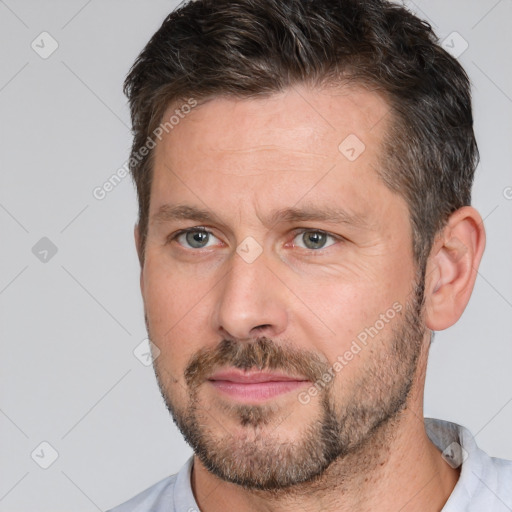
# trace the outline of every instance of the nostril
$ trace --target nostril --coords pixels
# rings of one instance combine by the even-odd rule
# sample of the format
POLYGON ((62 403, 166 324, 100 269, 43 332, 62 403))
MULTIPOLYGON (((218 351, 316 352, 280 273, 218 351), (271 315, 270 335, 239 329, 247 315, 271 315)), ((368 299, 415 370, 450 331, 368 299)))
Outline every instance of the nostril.
POLYGON ((261 324, 263 325, 256 326, 252 329, 253 331, 258 332, 271 328, 271 325, 269 324, 261 324))

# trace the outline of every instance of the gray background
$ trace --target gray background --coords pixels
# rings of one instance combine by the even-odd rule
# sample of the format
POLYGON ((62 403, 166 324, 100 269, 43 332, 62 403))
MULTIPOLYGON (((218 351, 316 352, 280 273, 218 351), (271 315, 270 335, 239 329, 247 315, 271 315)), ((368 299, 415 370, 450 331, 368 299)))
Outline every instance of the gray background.
MULTIPOLYGON (((177 2, 161 0, 0 1, 0 142, 0 206, 2 259, 0 281, 0 298, 2 353, 0 360, 0 511, 104 511, 178 469, 190 453, 168 415, 160 397, 152 370, 137 359, 133 352, 146 336, 138 280, 140 274, 132 237, 137 203, 129 176, 100 201, 91 194, 126 162, 131 141, 128 109, 120 87, 132 61, 177 2), (41 32, 47 31, 59 47, 45 60, 39 54, 51 50, 53 42, 41 32), (41 468, 51 462, 54 449, 59 456, 48 469, 41 468)), ((512 45, 512 0, 417 0, 406 5, 431 22, 441 39, 446 39, 456 52, 467 48, 459 57, 473 81, 476 129, 482 157, 474 191, 474 203, 484 217, 489 240, 472 299, 459 324, 438 334, 432 347, 426 389, 425 415, 459 422, 471 429, 481 447, 493 455, 512 458, 512 372, 512 271, 512 189, 512 79, 510 52, 512 45)))

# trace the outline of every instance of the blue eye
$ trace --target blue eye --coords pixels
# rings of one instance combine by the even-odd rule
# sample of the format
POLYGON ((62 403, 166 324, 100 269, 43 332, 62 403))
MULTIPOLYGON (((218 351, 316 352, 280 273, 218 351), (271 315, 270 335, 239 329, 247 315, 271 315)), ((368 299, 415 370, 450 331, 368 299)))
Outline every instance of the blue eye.
MULTIPOLYGON (((202 227, 195 227, 193 228, 185 229, 178 232, 168 238, 169 241, 176 241, 182 246, 189 249, 201 249, 210 247, 219 243, 219 239, 213 235, 213 233, 202 227)), ((311 230, 303 230, 296 234, 293 239, 293 245, 304 249, 313 250, 319 250, 330 246, 336 243, 337 238, 323 231, 310 229, 311 230)))
POLYGON ((303 248, 315 250, 322 249, 329 246, 334 244, 337 240, 332 236, 325 232, 316 230, 308 230, 298 233, 294 238, 294 245, 296 245, 303 248), (327 243, 329 239, 332 239, 331 243, 327 243), (295 240, 300 240, 297 243, 295 240))
POLYGON ((210 232, 203 228, 196 228, 184 230, 177 234, 174 238, 183 246, 195 249, 199 249, 211 246, 213 241, 217 240, 215 236, 210 232))

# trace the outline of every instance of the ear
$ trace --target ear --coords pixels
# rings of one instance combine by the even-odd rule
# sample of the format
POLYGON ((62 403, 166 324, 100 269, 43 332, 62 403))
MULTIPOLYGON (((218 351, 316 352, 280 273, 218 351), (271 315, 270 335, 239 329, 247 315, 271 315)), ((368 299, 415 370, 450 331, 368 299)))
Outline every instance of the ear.
POLYGON ((427 262, 425 285, 425 318, 427 327, 434 331, 446 329, 455 323, 459 319, 468 303, 476 280, 477 272, 485 246, 485 231, 480 214, 472 207, 466 206, 457 210, 450 216, 446 225, 442 232, 436 239, 427 262))
POLYGON ((141 236, 138 224, 135 224, 134 230, 134 234, 135 244, 139 261, 141 268, 140 278, 140 282, 141 292, 143 289, 143 268, 144 260, 142 248, 141 243, 141 236))

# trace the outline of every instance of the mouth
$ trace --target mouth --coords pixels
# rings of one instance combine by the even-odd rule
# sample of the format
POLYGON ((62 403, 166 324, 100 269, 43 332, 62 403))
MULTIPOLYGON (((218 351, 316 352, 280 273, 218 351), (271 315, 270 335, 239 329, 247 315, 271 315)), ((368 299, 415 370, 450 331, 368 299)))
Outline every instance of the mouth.
POLYGON ((220 393, 238 401, 245 402, 259 403, 298 389, 310 383, 309 380, 301 376, 291 376, 281 373, 254 371, 243 371, 235 369, 231 369, 217 372, 208 378, 208 382, 220 393))

